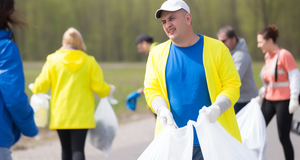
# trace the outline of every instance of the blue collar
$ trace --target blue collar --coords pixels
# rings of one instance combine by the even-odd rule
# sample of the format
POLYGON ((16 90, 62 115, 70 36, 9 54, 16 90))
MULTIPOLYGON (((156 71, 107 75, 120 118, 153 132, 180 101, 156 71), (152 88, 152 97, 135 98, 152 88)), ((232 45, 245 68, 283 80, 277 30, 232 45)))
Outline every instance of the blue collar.
POLYGON ((12 31, 10 30, 8 31, 4 29, 0 30, 0 39, 7 38, 8 38, 12 35, 12 31))

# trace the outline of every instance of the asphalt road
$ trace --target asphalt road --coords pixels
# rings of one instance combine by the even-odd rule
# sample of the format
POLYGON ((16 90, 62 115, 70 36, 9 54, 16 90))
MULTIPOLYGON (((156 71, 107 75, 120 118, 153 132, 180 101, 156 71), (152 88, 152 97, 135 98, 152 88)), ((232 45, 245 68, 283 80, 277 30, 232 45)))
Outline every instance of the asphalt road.
MULTIPOLYGON (((153 139, 155 123, 155 121, 153 116, 150 112, 149 115, 143 115, 142 119, 133 121, 119 126, 117 134, 112 146, 112 149, 109 157, 105 159, 102 152, 94 148, 90 145, 88 141, 86 143, 85 152, 87 160, 136 160, 140 155, 143 152, 153 139)), ((58 138, 55 140, 26 150, 22 150, 14 151, 12 155, 14 160, 59 160, 60 158, 61 149, 58 138)), ((267 128, 268 142, 266 153, 267 160, 284 160, 283 150, 279 141, 278 136, 275 116, 267 128)), ((295 160, 300 160, 300 136, 291 133, 291 137, 294 148, 295 154, 295 160)), ((298 110, 294 116, 294 119, 300 119, 300 110, 298 110)))

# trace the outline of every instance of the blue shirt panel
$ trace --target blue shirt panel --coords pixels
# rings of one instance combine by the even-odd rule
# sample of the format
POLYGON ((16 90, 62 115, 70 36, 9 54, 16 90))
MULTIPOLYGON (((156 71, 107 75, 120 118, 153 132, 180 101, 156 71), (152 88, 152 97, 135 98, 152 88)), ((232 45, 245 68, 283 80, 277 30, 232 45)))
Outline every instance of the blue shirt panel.
MULTIPOLYGON (((171 108, 171 112, 176 123, 178 127, 182 127, 186 126, 188 121, 192 120, 196 121, 199 114, 199 110, 204 106, 210 106, 211 104, 210 98, 208 90, 203 62, 203 53, 204 39, 203 35, 197 35, 201 38, 193 45, 188 47, 179 47, 171 43, 169 55, 167 62, 166 71, 166 81, 168 96, 171 108)), ((198 138, 194 130, 194 146, 199 146, 198 138)))

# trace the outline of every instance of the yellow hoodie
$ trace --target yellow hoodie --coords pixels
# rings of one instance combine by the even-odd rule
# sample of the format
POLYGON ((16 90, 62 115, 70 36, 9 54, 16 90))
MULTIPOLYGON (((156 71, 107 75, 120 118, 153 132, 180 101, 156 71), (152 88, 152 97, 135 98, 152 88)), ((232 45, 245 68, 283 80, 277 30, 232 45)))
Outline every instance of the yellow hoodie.
POLYGON ((93 56, 89 56, 85 53, 79 50, 59 50, 48 56, 41 73, 36 79, 32 91, 34 94, 45 93, 51 88, 51 103, 50 129, 81 129, 94 128, 95 126, 94 116, 95 106, 93 91, 97 93, 100 97, 104 97, 108 95, 110 91, 110 86, 104 81, 101 67, 98 64, 93 56))
MULTIPOLYGON (((221 42, 211 38, 204 36, 203 61, 208 87, 210 98, 212 103, 214 103, 218 95, 223 95, 227 97, 231 100, 231 107, 220 116, 218 118, 218 122, 234 137, 242 143, 239 130, 233 106, 237 101, 240 95, 239 88, 241 84, 239 75, 237 71, 230 53, 227 47, 221 42)), ((149 55, 146 68, 145 82, 144 83, 145 87, 144 91, 147 103, 151 108, 154 113, 151 105, 154 98, 158 96, 164 97, 167 103, 169 110, 170 108, 166 85, 165 75, 165 71, 171 43, 171 39, 153 48, 149 55)), ((155 136, 157 136, 161 132, 162 128, 159 121, 159 118, 157 118, 155 136)))

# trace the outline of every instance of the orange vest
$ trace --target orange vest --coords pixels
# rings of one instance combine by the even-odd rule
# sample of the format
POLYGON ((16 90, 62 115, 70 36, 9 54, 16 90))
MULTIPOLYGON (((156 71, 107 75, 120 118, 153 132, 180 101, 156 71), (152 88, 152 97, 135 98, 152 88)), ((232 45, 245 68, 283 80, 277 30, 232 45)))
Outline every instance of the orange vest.
POLYGON ((268 100, 275 101, 286 100, 290 99, 290 89, 289 85, 288 72, 293 69, 297 68, 297 65, 295 60, 290 52, 284 49, 280 48, 276 51, 272 53, 266 53, 265 58, 265 64, 263 70, 263 79, 266 83, 267 85, 265 93, 265 98, 268 100), (277 81, 275 81, 275 76, 276 64, 277 66, 277 81))

